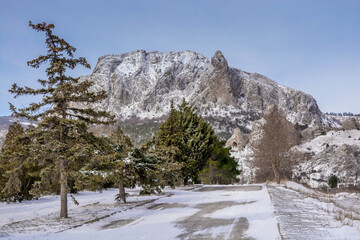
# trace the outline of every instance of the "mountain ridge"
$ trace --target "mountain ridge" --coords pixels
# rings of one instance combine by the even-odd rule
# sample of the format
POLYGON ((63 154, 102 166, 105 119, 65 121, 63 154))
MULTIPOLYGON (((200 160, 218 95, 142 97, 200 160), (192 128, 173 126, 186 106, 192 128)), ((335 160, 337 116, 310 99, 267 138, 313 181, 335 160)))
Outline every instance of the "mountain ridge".
MULTIPOLYGON (((233 67, 229 67, 227 61, 221 52, 217 51, 211 59, 193 51, 171 52, 164 53, 156 51, 148 52, 141 50, 131 52, 118 55, 106 55, 100 57, 91 75, 83 76, 82 79, 94 80, 93 90, 105 89, 108 93, 108 98, 102 102, 92 105, 96 108, 112 112, 120 123, 126 123, 124 127, 135 127, 129 125, 131 121, 136 125, 141 125, 143 121, 155 120, 159 122, 165 118, 169 110, 171 99, 178 105, 184 97, 188 102, 194 105, 198 112, 211 123, 220 137, 226 139, 230 137, 233 129, 238 127, 244 132, 249 132, 253 121, 259 119, 270 105, 275 104, 286 113, 287 117, 291 122, 306 126, 323 125, 329 126, 334 125, 320 110, 314 98, 310 95, 298 90, 281 85, 267 77, 258 73, 250 73, 233 67)), ((143 128, 143 133, 138 132, 134 134, 125 130, 134 139, 136 135, 152 136, 152 134, 143 128)))

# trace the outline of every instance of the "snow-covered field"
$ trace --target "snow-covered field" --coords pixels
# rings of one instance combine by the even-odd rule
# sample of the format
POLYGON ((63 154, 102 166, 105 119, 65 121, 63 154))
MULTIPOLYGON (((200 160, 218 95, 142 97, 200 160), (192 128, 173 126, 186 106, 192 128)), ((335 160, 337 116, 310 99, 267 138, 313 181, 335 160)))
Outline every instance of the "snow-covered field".
POLYGON ((324 194, 304 187, 294 182, 287 182, 281 185, 271 184, 266 185, 198 186, 194 188, 165 189, 164 195, 138 196, 139 189, 130 190, 129 204, 121 204, 113 201, 117 189, 108 190, 101 193, 85 192, 74 195, 80 205, 76 206, 70 201, 69 219, 58 219, 59 198, 55 196, 49 196, 43 197, 37 201, 27 201, 12 204, 0 203, 0 239, 112 239, 267 239, 359 239, 360 233, 360 194, 352 193, 324 194))
POLYGON ((300 151, 303 152, 307 152, 311 151, 317 154, 325 150, 327 147, 332 146, 336 146, 338 147, 343 145, 343 144, 360 146, 360 131, 358 130, 347 130, 343 131, 337 130, 339 131, 330 131, 325 134, 327 135, 322 135, 315 138, 310 141, 306 142, 305 143, 295 147, 296 148, 300 151))
POLYGON ((101 193, 89 192, 82 192, 74 195, 80 206, 74 204, 70 197, 68 198, 69 208, 69 219, 59 219, 60 200, 60 196, 48 196, 42 197, 38 200, 30 201, 24 201, 20 203, 0 203, 0 239, 9 235, 6 239, 12 239, 21 238, 26 239, 39 234, 47 234, 56 233, 72 229, 106 218, 111 215, 128 210, 155 200, 160 198, 160 196, 137 196, 139 189, 130 190, 130 195, 136 195, 128 198, 128 204, 121 204, 114 201, 115 195, 119 192, 115 188, 101 193))
POLYGON ((59 198, 52 196, 42 198, 37 201, 29 201, 13 204, 0 204, 1 219, 0 224, 0 231, 4 239, 144 239, 280 239, 277 226, 269 196, 264 185, 251 185, 247 186, 206 186, 192 190, 186 189, 166 190, 165 195, 145 197, 136 196, 128 198, 130 203, 125 205, 116 203, 113 200, 117 190, 111 190, 99 193, 83 192, 75 195, 81 206, 70 204, 69 219, 63 220, 58 219, 59 198))

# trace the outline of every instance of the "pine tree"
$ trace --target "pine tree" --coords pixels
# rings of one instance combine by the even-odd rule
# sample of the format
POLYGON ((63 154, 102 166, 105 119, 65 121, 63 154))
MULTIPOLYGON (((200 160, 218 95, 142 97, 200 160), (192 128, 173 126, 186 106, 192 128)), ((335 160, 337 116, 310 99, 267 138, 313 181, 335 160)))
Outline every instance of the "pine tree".
POLYGON ((177 185, 180 185, 179 182, 182 176, 181 175, 182 164, 181 161, 181 153, 177 147, 171 146, 158 145, 150 149, 146 153, 146 155, 151 158, 157 160, 157 175, 156 173, 157 180, 157 184, 162 187, 169 186, 173 188, 177 185))
POLYGON ((179 163, 173 160, 176 153, 171 152, 171 148, 154 149, 155 139, 149 140, 146 144, 139 148, 134 148, 129 138, 124 135, 120 127, 118 126, 110 133, 109 138, 103 138, 111 147, 112 151, 103 153, 103 155, 110 156, 99 165, 88 165, 84 168, 82 170, 90 175, 96 173, 100 176, 93 185, 101 185, 104 181, 108 183, 112 186, 117 186, 119 189, 119 194, 117 194, 115 200, 126 203, 126 199, 125 186, 131 188, 135 187, 137 185, 143 187, 142 194, 160 193, 162 188, 166 185, 174 186, 179 174, 179 163), (104 179, 100 178, 105 175, 104 179))
POLYGON ((23 127, 17 121, 11 125, 9 127, 4 144, 1 150, 0 161, 0 200, 11 201, 21 201, 25 199, 29 200, 34 197, 29 193, 31 185, 39 178, 32 174, 39 171, 39 166, 32 164, 24 164, 27 163, 29 145, 31 141, 25 134, 23 127), (21 159, 20 164, 13 159, 21 159))
POLYGON ((217 141, 216 146, 210 158, 207 162, 205 167, 201 171, 199 175, 203 183, 212 184, 229 184, 233 182, 238 180, 237 177, 241 172, 237 169, 238 165, 234 158, 230 157, 230 151, 228 148, 224 148, 225 142, 221 141, 217 141))
POLYGON ((114 131, 111 131, 110 136, 110 138, 116 146, 116 152, 118 152, 122 158, 123 158, 127 157, 129 152, 130 152, 133 147, 133 145, 129 137, 124 134, 120 126, 117 126, 114 131))
POLYGON ((112 141, 112 145, 115 152, 116 153, 115 158, 112 163, 112 171, 113 169, 112 175, 117 183, 118 183, 119 191, 118 199, 126 203, 125 185, 130 185, 131 177, 132 173, 131 169, 131 165, 125 162, 125 160, 132 149, 133 145, 129 137, 125 136, 120 126, 118 126, 115 131, 111 133, 110 137, 112 141))
MULTIPOLYGON (((44 63, 50 64, 46 70, 47 79, 43 80, 38 80, 42 87, 38 89, 34 89, 29 87, 19 87, 15 83, 9 91, 14 94, 16 98, 22 95, 43 95, 42 102, 30 104, 28 107, 21 109, 16 109, 13 104, 9 104, 14 116, 20 117, 24 117, 31 120, 40 120, 37 128, 32 132, 32 136, 36 138, 36 148, 35 148, 32 161, 37 161, 36 157, 41 160, 49 162, 46 169, 42 169, 43 176, 54 175, 59 176, 61 202, 60 217, 64 218, 68 217, 67 203, 68 181, 69 175, 78 170, 89 160, 100 146, 97 138, 88 132, 88 124, 107 124, 111 122, 113 118, 108 112, 95 110, 90 107, 84 107, 107 98, 106 91, 99 91, 95 93, 89 90, 94 83, 88 80, 81 81, 66 74, 66 70, 71 70, 80 65, 91 68, 84 57, 74 58, 73 54, 77 50, 63 39, 53 34, 54 24, 39 23, 35 25, 30 21, 29 26, 39 32, 45 32, 46 38, 47 54, 30 61, 27 64, 32 67, 37 68, 44 63)), ((41 191, 42 187, 36 187, 36 185, 46 184, 46 179, 42 176, 42 181, 35 184, 34 189, 41 191)))
POLYGON ((168 118, 165 122, 161 124, 159 128, 158 141, 160 141, 163 145, 167 146, 178 145, 178 141, 180 136, 177 136, 180 134, 179 129, 180 126, 181 128, 180 122, 179 115, 180 117, 179 111, 176 110, 173 101, 171 101, 170 108, 170 110, 168 118))
MULTIPOLYGON (((12 142, 14 141, 16 137, 22 136, 24 134, 24 130, 20 123, 16 122, 15 122, 9 126, 8 131, 6 135, 4 143, 2 147, 2 151, 3 151, 11 146, 12 146, 12 142)), ((14 145, 13 147, 15 147, 14 145)))
POLYGON ((156 192, 161 193, 161 182, 160 184, 161 179, 160 170, 162 166, 159 162, 158 158, 150 157, 152 156, 147 155, 145 150, 140 148, 135 148, 131 154, 129 160, 131 165, 132 165, 134 181, 133 183, 135 186, 135 183, 143 188, 140 192, 140 194, 151 194, 156 192))
POLYGON ((157 135, 158 143, 156 147, 162 146, 175 148, 181 153, 177 161, 181 162, 182 169, 181 169, 184 185, 187 185, 190 178, 197 182, 198 178, 198 173, 203 168, 213 152, 217 138, 210 124, 196 114, 194 107, 189 105, 184 99, 182 103, 176 111, 172 103, 169 117, 160 127, 157 135))

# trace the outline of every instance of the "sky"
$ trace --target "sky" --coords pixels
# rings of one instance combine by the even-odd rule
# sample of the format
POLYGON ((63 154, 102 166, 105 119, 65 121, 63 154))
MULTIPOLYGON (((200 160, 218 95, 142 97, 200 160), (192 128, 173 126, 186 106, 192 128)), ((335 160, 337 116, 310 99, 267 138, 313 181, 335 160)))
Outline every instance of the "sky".
MULTIPOLYGON (((54 23, 54 34, 58 35, 77 48, 76 57, 85 57, 94 69, 99 57, 108 54, 119 54, 140 49, 151 51, 155 50, 164 52, 190 50, 200 53, 211 58, 217 50, 221 50, 230 66, 249 72, 256 72, 264 75, 283 85, 311 94, 317 101, 322 112, 347 112, 360 113, 360 0, 199 0, 63 0, 59 1, 43 0, 0 0, 0 116, 11 115, 8 102, 14 103, 18 107, 26 107, 30 102, 38 100, 31 97, 22 97, 15 99, 8 91, 13 83, 23 86, 37 87, 36 80, 45 77, 44 71, 46 66, 35 69, 27 66, 26 62, 46 53, 45 35, 31 29, 28 25, 28 21, 54 23)), ((77 76, 91 74, 91 70, 78 68, 73 74, 77 76)))

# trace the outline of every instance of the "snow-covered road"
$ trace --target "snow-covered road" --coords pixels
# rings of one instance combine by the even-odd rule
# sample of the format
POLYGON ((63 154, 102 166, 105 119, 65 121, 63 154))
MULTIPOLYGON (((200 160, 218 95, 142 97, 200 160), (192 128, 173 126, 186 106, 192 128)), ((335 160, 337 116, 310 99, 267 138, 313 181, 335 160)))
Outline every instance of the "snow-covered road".
POLYGON ((343 192, 339 194, 325 194, 305 187, 299 184, 292 182, 287 182, 281 185, 273 184, 269 184, 267 187, 275 209, 275 213, 278 219, 281 233, 283 239, 287 239, 306 240, 310 239, 315 240, 360 240, 360 223, 359 219, 360 207, 360 194, 343 192))
MULTIPOLYGON (((163 197, 151 202, 143 202, 146 204, 128 210, 124 206, 122 211, 114 208, 115 213, 95 222, 84 224, 76 228, 66 229, 56 226, 56 231, 42 228, 33 228, 26 230, 28 226, 15 223, 19 230, 13 229, 5 234, 4 230, 9 229, 9 220, 6 227, 0 227, 0 231, 5 239, 75 239, 79 240, 84 239, 88 240, 95 239, 184 239, 280 239, 277 223, 274 215, 274 211, 265 185, 250 185, 248 186, 205 186, 192 191, 180 190, 168 190, 167 194, 173 194, 169 197, 163 197)), ((99 202, 97 198, 104 199, 100 202, 107 202, 104 197, 109 195, 109 191, 103 194, 89 194, 89 198, 78 196, 79 201, 87 201, 87 207, 91 201, 99 202)), ((111 211, 108 204, 106 209, 98 208, 101 213, 111 211)), ((79 214, 75 207, 70 214, 79 214)), ((0 211, 5 208, 0 204, 0 211)), ((31 211, 24 208, 24 213, 31 211)), ((91 219, 96 212, 92 211, 91 219)), ((46 217, 50 220, 52 215, 46 217)))
POLYGON ((327 239, 360 239, 360 194, 345 192, 334 194, 325 194, 293 182, 286 182, 280 185, 271 183, 258 185, 212 186, 177 188, 176 190, 166 189, 164 195, 138 196, 139 189, 132 190, 128 189, 130 195, 127 205, 113 201, 118 189, 107 190, 101 193, 83 192, 74 195, 81 205, 75 206, 73 202, 69 202, 69 219, 58 219, 59 201, 59 196, 46 196, 36 201, 25 201, 21 203, 0 203, 0 239, 22 240, 35 239, 75 239, 80 240, 105 239, 144 239, 148 240, 175 239, 263 239, 267 240, 280 239, 327 239))

